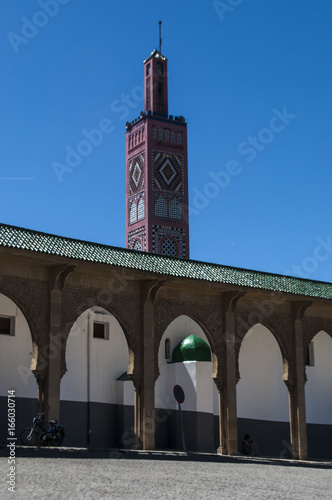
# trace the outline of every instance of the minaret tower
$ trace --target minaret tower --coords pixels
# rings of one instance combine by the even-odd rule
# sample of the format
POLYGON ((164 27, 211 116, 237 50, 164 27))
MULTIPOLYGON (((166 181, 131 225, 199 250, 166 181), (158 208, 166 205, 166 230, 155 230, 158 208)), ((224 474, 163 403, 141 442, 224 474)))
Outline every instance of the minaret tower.
MULTIPOLYGON (((127 248, 180 257, 189 258, 188 190, 187 161, 187 125, 183 116, 168 115, 167 60, 161 53, 161 37, 159 33, 159 50, 155 49, 144 62, 144 110, 136 120, 126 124, 126 204, 127 248)), ((159 31, 162 26, 159 21, 159 31)))

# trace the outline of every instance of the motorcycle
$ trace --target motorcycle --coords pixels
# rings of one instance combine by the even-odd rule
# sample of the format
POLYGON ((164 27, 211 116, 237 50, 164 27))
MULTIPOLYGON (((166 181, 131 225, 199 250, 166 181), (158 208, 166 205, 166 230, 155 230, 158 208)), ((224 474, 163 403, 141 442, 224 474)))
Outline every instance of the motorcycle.
POLYGON ((57 420, 50 420, 48 429, 44 426, 42 422, 45 413, 38 413, 38 415, 33 418, 33 426, 25 429, 21 434, 20 439, 22 444, 26 446, 32 446, 36 445, 38 441, 42 444, 49 446, 60 446, 65 436, 64 427, 60 425, 57 425, 57 420))

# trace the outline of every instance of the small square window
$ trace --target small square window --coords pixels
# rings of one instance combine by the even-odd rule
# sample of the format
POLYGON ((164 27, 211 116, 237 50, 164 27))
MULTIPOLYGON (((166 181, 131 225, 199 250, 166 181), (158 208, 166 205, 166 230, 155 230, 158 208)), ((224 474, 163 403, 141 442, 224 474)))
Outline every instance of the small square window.
POLYGON ((94 322, 93 325, 93 336, 94 338, 98 338, 108 340, 109 336, 109 334, 108 323, 96 322, 94 322))
POLYGON ((14 327, 14 317, 10 317, 2 316, 0 318, 0 334, 3 335, 7 335, 12 336, 15 334, 14 327))

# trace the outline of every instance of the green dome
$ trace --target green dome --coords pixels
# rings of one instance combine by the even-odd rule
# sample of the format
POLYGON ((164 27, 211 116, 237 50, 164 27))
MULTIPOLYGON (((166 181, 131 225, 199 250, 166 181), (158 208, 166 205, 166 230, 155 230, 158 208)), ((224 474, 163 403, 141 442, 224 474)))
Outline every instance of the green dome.
POLYGON ((206 342, 198 336, 194 335, 189 335, 177 345, 173 352, 172 357, 171 363, 174 363, 188 361, 211 361, 211 356, 210 349, 206 342))

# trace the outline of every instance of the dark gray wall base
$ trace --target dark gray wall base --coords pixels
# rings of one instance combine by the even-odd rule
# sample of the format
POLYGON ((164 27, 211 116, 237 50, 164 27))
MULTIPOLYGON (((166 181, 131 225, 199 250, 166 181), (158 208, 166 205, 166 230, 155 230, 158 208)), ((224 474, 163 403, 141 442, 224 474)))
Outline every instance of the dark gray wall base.
MULTIPOLYGON (((244 437, 246 433, 250 434, 257 443, 259 447, 262 456, 267 456, 283 458, 288 458, 290 455, 290 429, 289 422, 278 422, 238 418, 238 440, 240 453, 243 453, 242 445, 244 437)), ((318 458, 325 459, 332 459, 332 425, 314 424, 307 424, 308 459, 318 458)))
MULTIPOLYGON (((20 435, 25 428, 31 426, 33 418, 37 415, 38 410, 38 406, 37 399, 25 398, 15 398, 15 434, 18 440, 18 445, 20 435)), ((0 445, 6 445, 8 436, 8 401, 7 397, 0 396, 0 445)))
MULTIPOLYGON (((66 437, 63 444, 67 446, 99 448, 105 449, 114 448, 135 448, 137 444, 134 432, 134 408, 130 406, 121 406, 98 403, 90 403, 88 413, 88 404, 83 402, 62 401, 60 409, 60 423, 65 426, 66 437), (92 432, 88 433, 88 421, 90 421, 89 427, 92 432)), ((239 454, 243 453, 242 445, 245 434, 249 432, 257 443, 262 456, 285 458, 289 457, 290 443, 289 423, 251 419, 238 418, 238 432, 239 454)), ((184 411, 183 416, 186 447, 188 451, 216 451, 219 446, 219 418, 210 414, 184 411)), ((156 409, 155 414, 156 436, 156 449, 182 450, 182 443, 180 419, 179 411, 156 409)), ((307 424, 308 450, 308 458, 332 459, 332 425, 307 424)), ((19 440, 21 432, 32 424, 32 419, 38 412, 37 399, 23 398, 15 398, 16 420, 16 436, 19 440)), ((8 436, 8 425, 7 418, 8 412, 7 397, 0 397, 0 445, 6 445, 8 436)))
POLYGON ((250 419, 238 418, 238 445, 240 454, 243 454, 243 442, 245 434, 250 434, 259 447, 260 455, 270 457, 288 458, 290 449, 290 429, 289 422, 281 422, 250 419))
POLYGON ((86 402, 61 401, 60 414, 61 412, 61 424, 65 426, 66 436, 64 446, 86 447, 107 449, 110 448, 133 448, 133 435, 134 413, 133 407, 125 406, 120 406, 93 402, 88 405, 86 402))
POLYGON ((316 424, 307 424, 308 455, 309 458, 321 458, 328 459, 332 460, 332 425, 316 424))
MULTIPOLYGON (((201 412, 198 413, 190 411, 182 411, 186 449, 189 451, 215 451, 215 430, 214 415, 201 412)), ((156 425, 156 448, 163 449, 183 450, 181 429, 180 414, 178 410, 167 410, 159 409, 155 411, 156 425)))

